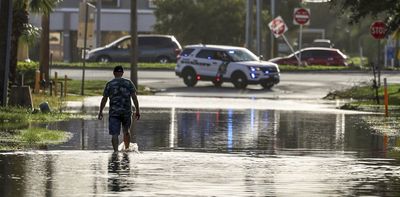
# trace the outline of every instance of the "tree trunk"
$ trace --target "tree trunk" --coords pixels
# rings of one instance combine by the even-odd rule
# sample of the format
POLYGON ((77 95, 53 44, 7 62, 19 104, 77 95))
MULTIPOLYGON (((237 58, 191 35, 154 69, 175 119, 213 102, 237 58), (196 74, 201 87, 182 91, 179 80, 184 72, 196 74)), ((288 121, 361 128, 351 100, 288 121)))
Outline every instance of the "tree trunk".
POLYGON ((0 78, 1 82, 0 89, 0 106, 7 106, 8 96, 9 73, 9 64, 10 52, 9 48, 10 44, 11 30, 12 29, 11 25, 12 17, 12 1, 4 0, 0 2, 0 27, 2 27, 2 31, 0 31, 0 78))
POLYGON ((399 62, 399 43, 400 33, 400 29, 399 29, 395 31, 394 38, 393 38, 395 43, 394 58, 394 63, 395 67, 400 67, 399 62))
POLYGON ((19 9, 17 8, 13 9, 12 33, 11 40, 10 64, 10 74, 9 79, 10 85, 17 84, 17 77, 18 79, 17 72, 17 63, 18 47, 19 39, 22 33, 24 28, 24 24, 28 24, 28 14, 27 9, 25 4, 23 7, 19 9))
POLYGON ((41 76, 45 75, 46 84, 48 84, 50 78, 49 77, 49 28, 50 22, 49 15, 45 14, 42 15, 42 20, 41 25, 42 29, 40 43, 40 56, 39 60, 40 70, 41 76))

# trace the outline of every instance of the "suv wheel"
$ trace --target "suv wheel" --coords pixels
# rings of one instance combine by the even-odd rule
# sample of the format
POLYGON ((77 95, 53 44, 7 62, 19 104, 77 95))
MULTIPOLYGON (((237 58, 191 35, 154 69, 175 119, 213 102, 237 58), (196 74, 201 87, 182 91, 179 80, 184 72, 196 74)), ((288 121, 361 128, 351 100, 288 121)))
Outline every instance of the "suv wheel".
POLYGON ((265 89, 271 89, 274 85, 274 83, 273 82, 269 82, 263 81, 262 83, 261 81, 261 86, 265 89))
POLYGON ((182 76, 184 82, 188 87, 192 87, 196 85, 197 82, 196 75, 195 71, 191 69, 187 69, 183 71, 182 76))
POLYGON ((217 81, 215 78, 212 82, 213 83, 215 87, 221 87, 221 86, 223 82, 222 80, 217 81))
POLYGON ((247 79, 245 75, 241 72, 237 72, 233 74, 232 79, 231 79, 234 86, 239 89, 245 89, 247 86, 247 79))
POLYGON ((162 63, 162 64, 170 62, 169 58, 165 56, 162 56, 157 58, 157 62, 162 63))
POLYGON ((98 57, 97 60, 98 62, 102 62, 106 63, 107 62, 111 62, 111 58, 108 56, 103 56, 105 55, 98 57))

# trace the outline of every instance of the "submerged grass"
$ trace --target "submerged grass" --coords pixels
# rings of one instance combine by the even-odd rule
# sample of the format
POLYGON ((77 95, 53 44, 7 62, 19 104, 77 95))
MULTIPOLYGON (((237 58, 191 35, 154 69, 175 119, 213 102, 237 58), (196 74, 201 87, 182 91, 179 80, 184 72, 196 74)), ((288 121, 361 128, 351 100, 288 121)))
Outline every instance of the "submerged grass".
POLYGON ((29 129, 21 130, 19 134, 16 136, 17 140, 29 145, 34 145, 53 144, 60 143, 66 141, 70 135, 66 132, 57 130, 50 130, 43 128, 31 128, 29 129))
POLYGON ((60 113, 51 112, 53 113, 39 113, 41 112, 33 113, 30 109, 15 107, 0 107, 0 150, 14 150, 24 148, 28 145, 33 146, 40 145, 40 146, 48 144, 60 143, 68 139, 69 135, 65 132, 61 131, 49 130, 42 128, 28 128, 31 123, 38 123, 49 122, 65 120, 76 116, 72 114, 60 113))
POLYGON ((67 132, 56 130, 50 130, 43 128, 27 128, 29 129, 24 129, 11 132, 1 132, 0 135, 1 136, 0 149, 1 151, 10 150, 17 150, 29 148, 44 148, 50 144, 58 144, 67 141, 71 136, 71 134, 67 132))

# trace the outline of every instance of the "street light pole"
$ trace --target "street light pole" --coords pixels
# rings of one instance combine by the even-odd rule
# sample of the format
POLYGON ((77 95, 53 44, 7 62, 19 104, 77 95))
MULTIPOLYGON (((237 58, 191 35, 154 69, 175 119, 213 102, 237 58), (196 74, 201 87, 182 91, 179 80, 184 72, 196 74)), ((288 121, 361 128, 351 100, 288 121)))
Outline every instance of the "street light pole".
POLYGON ((131 32, 130 31, 131 37, 131 71, 130 76, 131 80, 138 89, 137 69, 138 55, 138 51, 137 32, 137 2, 136 0, 132 0, 131 3, 131 22, 130 26, 131 32))
MULTIPOLYGON (((270 34, 270 44, 271 42, 270 49, 270 58, 274 58, 275 54, 274 48, 275 42, 274 44, 275 40, 274 42, 274 36, 271 32, 270 34)), ((271 17, 274 18, 275 18, 275 0, 271 0, 271 17)))
POLYGON ((253 38, 252 33, 253 33, 252 29, 253 23, 253 4, 254 4, 253 0, 248 0, 246 5, 246 48, 250 50, 252 50, 252 46, 253 38))
POLYGON ((257 0, 256 3, 257 8, 256 9, 256 18, 257 28, 256 32, 257 44, 257 55, 260 56, 261 54, 261 9, 262 5, 261 0, 257 0))
POLYGON ((102 0, 97 0, 96 6, 97 10, 97 16, 96 14, 97 19, 96 24, 96 47, 100 47, 101 45, 101 14, 102 4, 102 0))

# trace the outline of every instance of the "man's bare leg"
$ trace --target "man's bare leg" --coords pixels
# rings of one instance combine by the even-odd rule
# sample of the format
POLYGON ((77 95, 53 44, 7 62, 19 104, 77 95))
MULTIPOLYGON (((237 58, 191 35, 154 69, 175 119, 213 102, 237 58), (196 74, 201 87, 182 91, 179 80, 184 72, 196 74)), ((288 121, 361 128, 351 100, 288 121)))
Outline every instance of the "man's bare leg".
POLYGON ((119 140, 118 139, 118 135, 112 135, 112 139, 111 140, 114 151, 114 152, 118 152, 118 146, 119 140))
POLYGON ((128 149, 130 144, 131 137, 128 129, 130 129, 128 128, 126 129, 124 129, 124 137, 123 142, 124 140, 125 149, 128 149))

